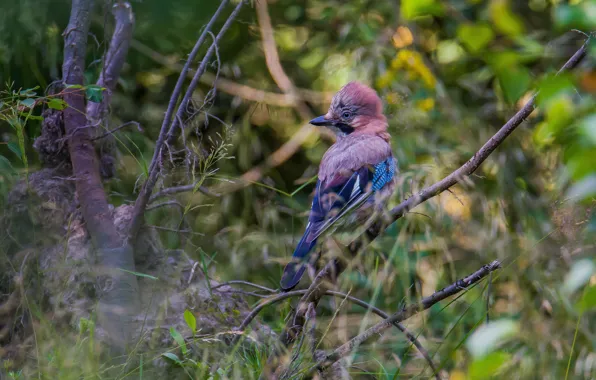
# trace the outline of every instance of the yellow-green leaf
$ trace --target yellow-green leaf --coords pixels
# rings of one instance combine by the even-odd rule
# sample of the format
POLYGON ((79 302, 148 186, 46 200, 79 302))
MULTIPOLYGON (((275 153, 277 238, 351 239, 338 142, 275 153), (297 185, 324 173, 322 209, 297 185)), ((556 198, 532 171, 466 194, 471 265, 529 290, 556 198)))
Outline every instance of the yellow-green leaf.
POLYGON ((494 33, 491 27, 486 24, 463 24, 458 27, 457 34, 460 41, 472 52, 478 52, 488 45, 494 38, 494 33))

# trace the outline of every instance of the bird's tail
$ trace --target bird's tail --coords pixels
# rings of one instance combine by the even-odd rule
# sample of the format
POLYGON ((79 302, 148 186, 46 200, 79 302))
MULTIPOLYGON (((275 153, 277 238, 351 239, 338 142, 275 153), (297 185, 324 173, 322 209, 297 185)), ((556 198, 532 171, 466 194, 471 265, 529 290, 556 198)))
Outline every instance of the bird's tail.
POLYGON ((296 247, 292 257, 292 261, 285 266, 280 284, 283 291, 288 291, 295 287, 299 282, 308 266, 308 265, 313 264, 318 259, 317 255, 312 255, 313 248, 315 247, 317 240, 317 234, 312 233, 311 229, 308 227, 303 236, 296 247))

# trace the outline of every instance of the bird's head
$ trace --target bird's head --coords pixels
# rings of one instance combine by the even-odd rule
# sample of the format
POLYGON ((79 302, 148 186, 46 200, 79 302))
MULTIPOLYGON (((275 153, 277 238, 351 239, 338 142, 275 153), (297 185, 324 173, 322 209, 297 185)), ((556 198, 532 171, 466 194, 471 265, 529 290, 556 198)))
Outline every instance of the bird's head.
POLYGON ((385 117, 382 112, 382 104, 381 100, 375 91, 369 87, 359 82, 350 82, 343 87, 334 95, 329 109, 327 113, 310 121, 311 124, 318 126, 326 126, 333 130, 340 138, 354 133, 363 134, 361 133, 376 134, 388 139, 387 131, 387 122, 385 117))

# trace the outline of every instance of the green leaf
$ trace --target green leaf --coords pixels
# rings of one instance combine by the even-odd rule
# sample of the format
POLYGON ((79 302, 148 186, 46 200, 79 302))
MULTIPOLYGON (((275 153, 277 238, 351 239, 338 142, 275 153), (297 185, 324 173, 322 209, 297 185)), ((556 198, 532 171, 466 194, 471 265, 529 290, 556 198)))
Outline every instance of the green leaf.
POLYGON ((512 12, 508 0, 492 0, 490 6, 489 11, 491 20, 497 29, 504 34, 514 37, 523 34, 525 30, 524 26, 519 16, 512 12))
MULTIPOLYGON (((586 148, 582 146, 583 142, 569 144, 569 145, 564 153, 564 159, 567 169, 573 180, 578 181, 586 179, 593 175, 595 171, 594 158, 596 155, 596 148, 586 148)), ((591 189, 585 189, 589 191, 591 189)))
MULTIPOLYGON (((540 146, 548 145, 553 143, 561 133, 566 128, 572 123, 572 119, 574 107, 571 98, 567 96, 561 95, 552 98, 548 100, 549 106, 545 108, 546 110, 545 121, 539 124, 533 135, 535 143, 540 146)), ((568 153, 572 153, 574 150, 568 150, 568 153)))
POLYGON ((7 173, 13 174, 16 172, 12 166, 11 162, 5 157, 1 155, 0 156, 0 173, 4 174, 7 173))
POLYGON ((592 114, 584 118, 579 124, 579 131, 583 137, 585 137, 587 141, 591 142, 594 145, 596 145, 596 114, 592 114))
POLYGON ((592 285, 587 287, 584 292, 580 301, 575 305, 576 309, 581 313, 593 308, 596 308, 596 285, 592 285))
POLYGON ((478 328, 467 340, 466 345, 472 356, 476 358, 485 356, 495 349, 497 345, 511 337, 516 335, 519 331, 519 323, 515 321, 507 319, 503 319, 491 322, 478 328))
POLYGON ((477 380, 490 378, 496 375, 499 370, 503 365, 511 360, 511 354, 501 351, 497 351, 475 360, 469 366, 468 372, 470 379, 477 380))
POLYGON ((184 319, 187 325, 191 330, 193 333, 193 335, 196 331, 196 319, 193 313, 187 309, 184 312, 184 319))
POLYGON ((456 61, 460 59, 466 55, 465 51, 459 43, 454 40, 447 40, 439 42, 437 49, 437 59, 440 64, 448 64, 456 61))
POLYGON ((57 98, 51 98, 51 99, 47 101, 47 103, 48 107, 52 109, 61 110, 65 109, 68 105, 64 100, 57 98))
POLYGON ((65 88, 76 89, 82 89, 83 87, 82 85, 76 84, 67 84, 65 88))
POLYGON ((22 160, 22 153, 17 143, 13 142, 9 142, 7 145, 7 146, 12 152, 16 154, 19 159, 22 160))
POLYGON ((188 352, 185 342, 185 341, 181 334, 172 326, 169 331, 170 331, 170 334, 174 340, 181 349, 184 356, 186 356, 188 352))
POLYGON ((402 15, 404 19, 409 20, 422 16, 427 16, 432 15, 439 16, 444 13, 444 8, 442 3, 436 0, 402 0, 400 10, 402 15))
POLYGON ((536 101, 538 106, 544 106, 548 108, 551 101, 557 98, 561 95, 574 89, 574 85, 569 74, 565 73, 558 75, 549 75, 542 79, 537 86, 539 90, 536 101))
POLYGON ((523 66, 513 66, 506 70, 499 70, 497 75, 505 100, 509 103, 515 103, 528 89, 531 81, 531 77, 528 69, 523 66))
POLYGON ((92 102, 99 103, 102 101, 103 97, 103 92, 105 88, 95 85, 90 85, 85 88, 85 94, 87 99, 92 102))
POLYGON ((181 361, 176 354, 169 352, 165 353, 163 353, 162 356, 170 360, 179 365, 183 365, 181 361))
POLYGON ((478 52, 488 45, 494 38, 494 33, 491 27, 487 24, 463 24, 458 27, 457 35, 461 42, 472 52, 478 52))
POLYGON ((27 98, 19 101, 19 105, 20 104, 28 108, 32 108, 35 104, 35 99, 31 98, 27 98))
POLYGON ((19 115, 24 118, 30 120, 34 120, 43 121, 44 119, 42 116, 38 115, 29 114, 28 112, 26 113, 20 113, 19 115))
POLYGON ((580 4, 573 5, 563 4, 558 5, 554 8, 553 15, 554 26, 559 30, 563 30, 576 29, 588 31, 596 28, 596 4, 594 1, 585 1, 580 4))
POLYGON ((23 90, 22 89, 19 93, 20 96, 32 97, 36 95, 36 94, 35 90, 39 89, 39 86, 36 86, 36 87, 23 90))

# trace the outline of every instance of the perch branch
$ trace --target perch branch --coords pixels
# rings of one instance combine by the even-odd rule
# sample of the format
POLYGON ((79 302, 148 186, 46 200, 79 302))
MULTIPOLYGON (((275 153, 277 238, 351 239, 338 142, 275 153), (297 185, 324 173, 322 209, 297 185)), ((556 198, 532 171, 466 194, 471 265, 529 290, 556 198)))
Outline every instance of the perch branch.
MULTIPOLYGON (((424 189, 416 195, 405 200, 391 210, 389 214, 388 223, 374 223, 365 233, 350 244, 349 249, 354 255, 358 252, 366 240, 370 241, 374 239, 383 231, 384 227, 400 218, 407 212, 416 206, 448 189, 472 174, 501 143, 529 116, 534 109, 535 96, 510 119, 496 134, 492 136, 470 160, 442 180, 424 189)), ((300 305, 306 305, 311 302, 318 303, 321 293, 318 289, 325 279, 333 281, 344 270, 338 261, 332 259, 317 275, 300 301, 300 305)), ((587 42, 565 63, 559 72, 572 69, 578 65, 587 53, 587 42)), ((281 343, 286 346, 292 343, 295 337, 292 333, 297 323, 288 323, 280 337, 281 343)), ((294 320, 302 326, 304 322, 304 309, 298 308, 294 320)), ((269 360, 273 362, 280 352, 275 352, 269 360)))
POLYGON ((429 308, 438 302, 456 294, 472 285, 478 282, 501 266, 500 261, 495 261, 484 266, 470 275, 434 293, 430 296, 425 298, 419 303, 411 305, 402 309, 353 338, 338 348, 315 366, 318 370, 323 371, 334 363, 347 355, 359 347, 359 345, 375 335, 380 334, 396 322, 400 322, 420 312, 429 308))
MULTIPOLYGON (((179 115, 170 125, 178 99, 182 91, 182 87, 193 60, 196 56, 201 45, 208 34, 213 24, 226 5, 228 0, 223 0, 196 43, 180 75, 173 92, 163 121, 150 165, 148 178, 143 186, 135 203, 128 234, 128 240, 133 243, 135 241, 142 222, 145 210, 154 186, 157 181, 159 172, 158 167, 163 145, 170 136, 169 132, 173 130, 179 115)), ((186 109, 190 96, 196 87, 197 81, 206 67, 218 41, 228 28, 244 3, 243 0, 237 6, 229 17, 205 56, 190 85, 179 107, 178 113, 182 112, 186 109)))

